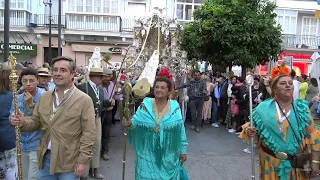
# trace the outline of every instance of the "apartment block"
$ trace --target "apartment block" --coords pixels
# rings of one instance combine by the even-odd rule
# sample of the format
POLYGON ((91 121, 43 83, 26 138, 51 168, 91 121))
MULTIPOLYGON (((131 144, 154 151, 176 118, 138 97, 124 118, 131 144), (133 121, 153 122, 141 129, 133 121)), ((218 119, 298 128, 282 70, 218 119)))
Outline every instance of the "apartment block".
MULTIPOLYGON (((108 52, 112 53, 112 57, 111 62, 116 63, 122 61, 121 50, 132 43, 134 25, 137 18, 150 15, 153 11, 154 7, 166 7, 165 11, 166 15, 173 17, 173 7, 170 0, 165 0, 161 1, 157 0, 61 0, 62 8, 62 54, 74 58, 79 66, 85 66, 90 58, 95 47, 100 47, 101 52, 108 52)), ((39 66, 44 62, 49 60, 48 54, 49 46, 49 28, 51 23, 52 34, 51 38, 52 42, 52 58, 58 55, 58 8, 59 0, 11 0, 10 8, 10 45, 22 45, 27 44, 33 47, 33 52, 18 51, 11 49, 19 62, 26 61, 32 61, 39 66), (51 3, 51 17, 50 12, 49 3, 51 3)), ((4 0, 0 0, 0 47, 2 47, 4 34, 2 31, 4 23, 4 0)), ((0 53, 0 59, 4 57, 0 53)))

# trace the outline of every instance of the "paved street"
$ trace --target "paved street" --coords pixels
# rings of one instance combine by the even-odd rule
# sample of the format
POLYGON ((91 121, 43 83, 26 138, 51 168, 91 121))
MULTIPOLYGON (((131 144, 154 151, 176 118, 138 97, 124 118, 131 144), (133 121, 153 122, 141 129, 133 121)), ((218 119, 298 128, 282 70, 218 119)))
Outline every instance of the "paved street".
MULTIPOLYGON (((238 137, 238 135, 228 133, 223 127, 217 128, 210 127, 203 129, 200 134, 189 130, 189 126, 187 126, 187 137, 189 142, 188 149, 188 159, 185 165, 188 171, 190 180, 251 180, 251 154, 244 154, 242 150, 247 146, 238 137)), ((105 161, 101 160, 102 165, 101 170, 104 175, 104 180, 121 180, 122 176, 123 139, 123 136, 121 132, 120 124, 117 124, 117 126, 111 130, 113 136, 111 140, 110 161, 105 161)), ((129 144, 127 150, 126 173, 126 180, 134 180, 134 151, 129 144)), ((256 163, 256 172, 258 172, 258 163, 256 163)), ((256 180, 260 179, 256 174, 256 180)))
MULTIPOLYGON (((188 148, 188 159, 186 163, 186 167, 189 174, 190 180, 251 180, 251 163, 250 154, 243 153, 242 150, 247 146, 234 134, 229 134, 223 127, 217 128, 207 127, 209 128, 202 129, 201 133, 198 133, 191 131, 187 127, 187 135, 189 143, 188 148)), ((114 136, 111 140, 110 161, 102 161, 102 166, 101 170, 105 177, 104 180, 121 180, 122 174, 123 141, 123 137, 121 131, 120 124, 111 130, 114 136)), ((134 180, 134 151, 129 145, 127 150, 126 173, 126 180, 134 180)), ((258 170, 258 166, 256 166, 256 170, 258 170)))

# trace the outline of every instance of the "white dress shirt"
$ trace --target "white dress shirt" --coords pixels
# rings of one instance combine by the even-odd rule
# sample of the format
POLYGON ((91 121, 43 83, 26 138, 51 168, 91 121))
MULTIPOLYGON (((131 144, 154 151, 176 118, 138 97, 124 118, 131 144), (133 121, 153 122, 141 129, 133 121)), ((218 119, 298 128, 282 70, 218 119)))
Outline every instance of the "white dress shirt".
MULTIPOLYGON (((56 106, 59 106, 61 102, 59 99, 58 94, 56 88, 54 92, 56 101, 56 106)), ((51 150, 51 139, 48 144, 48 150, 51 150)), ((70 90, 68 89, 64 91, 64 95, 65 94, 70 90)), ((53 112, 55 112, 54 108, 55 110, 55 106, 53 103, 53 109, 54 107, 53 112)), ((52 120, 51 118, 50 120, 52 120)))

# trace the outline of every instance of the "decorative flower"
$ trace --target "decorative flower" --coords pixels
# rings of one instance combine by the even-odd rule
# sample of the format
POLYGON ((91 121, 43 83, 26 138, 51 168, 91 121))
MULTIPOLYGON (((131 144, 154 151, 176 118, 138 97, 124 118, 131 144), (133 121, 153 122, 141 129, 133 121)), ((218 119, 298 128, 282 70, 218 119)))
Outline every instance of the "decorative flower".
POLYGON ((284 64, 279 65, 281 66, 277 66, 273 68, 272 67, 271 74, 271 78, 273 79, 279 76, 280 75, 290 75, 290 71, 288 67, 284 64))
POLYGON ((173 78, 172 74, 170 74, 169 69, 167 67, 163 67, 158 73, 158 76, 162 77, 166 77, 172 80, 173 78))

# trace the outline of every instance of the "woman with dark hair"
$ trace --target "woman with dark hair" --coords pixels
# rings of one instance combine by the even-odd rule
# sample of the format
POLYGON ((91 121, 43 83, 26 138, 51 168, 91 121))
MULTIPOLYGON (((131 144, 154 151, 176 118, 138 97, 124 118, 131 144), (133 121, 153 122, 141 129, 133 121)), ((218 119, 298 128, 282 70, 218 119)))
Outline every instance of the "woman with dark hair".
POLYGON ((164 77, 159 77, 155 79, 154 90, 154 94, 155 98, 145 98, 132 119, 127 121, 122 121, 123 125, 129 128, 129 140, 136 153, 136 158, 135 179, 162 179, 179 180, 183 179, 181 176, 181 171, 186 172, 182 165, 187 160, 187 142, 183 118, 182 117, 180 108, 178 102, 174 100, 170 100, 170 95, 173 89, 173 85, 171 79, 164 77))
POLYGON ((16 173, 16 162, 15 139, 15 128, 10 126, 9 121, 10 109, 12 104, 13 98, 12 92, 10 86, 10 82, 9 77, 10 71, 8 66, 0 66, 0 102, 1 106, 0 111, 0 175, 0 179, 11 180, 15 179, 16 173))
POLYGON ((306 98, 304 99, 310 103, 313 98, 318 94, 319 94, 319 91, 318 82, 316 78, 311 78, 310 80, 310 84, 309 84, 306 94, 306 98))
POLYGON ((320 157, 320 133, 315 129, 313 120, 310 114, 307 102, 301 99, 293 100, 293 93, 294 85, 289 69, 285 66, 278 66, 272 69, 272 82, 270 86, 272 97, 260 103, 253 111, 253 124, 254 128, 248 127, 243 127, 243 131, 239 136, 244 139, 253 138, 255 139, 259 149, 260 179, 265 180, 308 180, 317 176, 319 171, 320 157))
POLYGON ((228 132, 231 133, 241 132, 241 127, 244 123, 245 125, 245 119, 248 115, 248 109, 247 104, 248 106, 248 102, 245 98, 245 95, 247 91, 247 89, 245 85, 245 78, 243 77, 238 77, 237 79, 237 83, 231 88, 232 92, 235 96, 236 101, 234 102, 239 106, 239 110, 238 114, 231 118, 232 124, 232 129, 229 129, 228 132))

